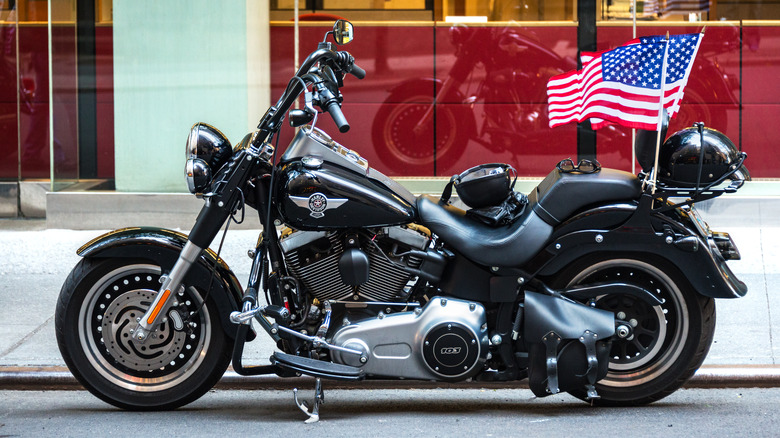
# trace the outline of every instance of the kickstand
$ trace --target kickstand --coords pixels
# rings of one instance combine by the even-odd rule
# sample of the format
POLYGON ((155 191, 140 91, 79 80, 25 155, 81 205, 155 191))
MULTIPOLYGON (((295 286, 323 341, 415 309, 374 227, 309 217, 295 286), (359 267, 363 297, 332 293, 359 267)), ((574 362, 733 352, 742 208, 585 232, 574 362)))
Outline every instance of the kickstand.
POLYGON ((309 407, 307 401, 298 401, 298 388, 293 389, 295 404, 310 417, 304 423, 313 423, 319 421, 319 411, 320 405, 324 403, 324 394, 320 378, 315 378, 315 391, 314 406, 312 412, 309 412, 309 407))

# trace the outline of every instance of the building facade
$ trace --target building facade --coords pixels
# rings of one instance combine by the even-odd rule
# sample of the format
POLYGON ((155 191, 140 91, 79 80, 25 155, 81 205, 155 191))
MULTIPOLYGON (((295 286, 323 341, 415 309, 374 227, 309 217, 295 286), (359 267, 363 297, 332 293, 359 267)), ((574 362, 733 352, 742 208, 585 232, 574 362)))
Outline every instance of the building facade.
MULTIPOLYGON (((227 0, 216 3, 199 0, 0 0, 0 191, 0 216, 24 215, 24 190, 32 184, 46 191, 105 190, 120 192, 165 193, 186 191, 182 176, 184 143, 190 126, 199 120, 216 126, 235 142, 252 129, 270 103, 281 94, 298 61, 315 48, 336 17, 350 19, 355 25, 355 42, 345 47, 369 73, 365 80, 346 79, 344 112, 353 129, 333 138, 363 155, 372 166, 393 177, 446 177, 482 162, 509 162, 522 177, 541 178, 563 157, 596 157, 605 166, 636 172, 631 130, 615 126, 592 131, 587 123, 548 128, 546 82, 550 77, 576 68, 579 52, 611 49, 637 36, 705 32, 678 117, 672 120, 670 132, 700 121, 727 134, 748 156, 747 166, 766 194, 779 195, 780 159, 774 152, 775 122, 780 116, 780 89, 773 80, 780 74, 780 1, 660 0, 490 0, 299 0, 227 0)), ((325 116, 317 124, 331 133, 338 132, 325 116)), ((293 136, 290 127, 279 138, 281 145, 293 136)))

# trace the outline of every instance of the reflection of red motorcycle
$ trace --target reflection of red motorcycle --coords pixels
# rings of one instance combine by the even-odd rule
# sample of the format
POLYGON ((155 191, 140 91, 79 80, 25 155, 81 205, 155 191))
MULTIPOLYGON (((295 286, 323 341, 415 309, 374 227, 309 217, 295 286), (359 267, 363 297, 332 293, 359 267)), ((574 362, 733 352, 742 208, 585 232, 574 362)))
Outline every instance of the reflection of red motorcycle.
MULTIPOLYGON (((390 169, 406 174, 430 174, 435 160, 437 169, 450 169, 462 156, 470 139, 478 143, 493 153, 509 152, 516 156, 545 149, 549 142, 547 111, 546 82, 554 75, 577 68, 573 58, 563 58, 541 43, 524 29, 513 27, 495 27, 469 28, 457 26, 450 29, 450 40, 455 49, 455 60, 445 79, 419 78, 406 81, 394 86, 375 117, 372 128, 373 144, 385 146, 385 152, 380 158, 390 169)), ((674 121, 674 126, 685 127, 702 120, 719 129, 726 129, 727 116, 725 104, 735 104, 734 81, 725 74, 712 53, 703 48, 702 55, 695 65, 686 92, 685 103, 674 121)), ((626 143, 614 129, 609 132, 598 132, 598 144, 605 147, 608 142, 626 143)), ((723 53, 724 46, 718 44, 716 53, 723 53)), ((439 56, 441 60, 446 64, 446 56, 439 56)))
POLYGON ((577 67, 572 60, 562 58, 518 28, 469 28, 457 26, 450 29, 450 39, 455 49, 455 61, 445 79, 421 78, 405 81, 393 87, 377 114, 372 127, 372 138, 375 144, 388 146, 381 158, 388 167, 401 171, 428 174, 435 159, 439 168, 448 168, 461 156, 469 140, 476 141, 494 152, 510 151, 521 152, 512 146, 541 140, 547 125, 545 83, 550 76, 577 67), (475 104, 486 104, 479 124, 475 104), (425 143, 429 143, 435 138, 435 149, 420 147, 425 143), (476 70, 478 64, 484 65, 484 72, 476 70))

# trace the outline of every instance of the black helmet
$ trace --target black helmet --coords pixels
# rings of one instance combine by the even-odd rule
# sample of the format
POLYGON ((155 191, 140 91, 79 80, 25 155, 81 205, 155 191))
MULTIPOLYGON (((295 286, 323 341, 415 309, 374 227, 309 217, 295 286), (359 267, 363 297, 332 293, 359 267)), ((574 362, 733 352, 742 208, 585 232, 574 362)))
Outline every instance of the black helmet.
POLYGON ((688 127, 675 133, 666 140, 662 146, 659 155, 659 180, 667 185, 681 187, 695 187, 698 181, 699 185, 707 185, 724 177, 728 173, 732 173, 727 177, 733 180, 751 180, 747 168, 741 165, 746 154, 740 152, 728 137, 715 129, 702 127, 688 127))

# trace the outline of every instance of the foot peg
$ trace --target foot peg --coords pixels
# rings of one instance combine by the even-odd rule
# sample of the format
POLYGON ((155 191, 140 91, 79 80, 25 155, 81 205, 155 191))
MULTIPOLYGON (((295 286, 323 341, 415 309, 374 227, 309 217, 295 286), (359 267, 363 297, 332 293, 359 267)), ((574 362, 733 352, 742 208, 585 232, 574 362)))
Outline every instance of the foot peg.
POLYGON ((293 388, 294 400, 296 404, 309 418, 304 422, 308 424, 314 423, 319 421, 319 411, 320 405, 324 403, 324 393, 322 388, 321 379, 319 377, 315 379, 315 386, 314 405, 312 410, 310 413, 308 403, 305 401, 299 401, 298 396, 298 388, 293 388))
POLYGON ((249 324, 251 320, 259 314, 263 314, 272 318, 276 321, 281 323, 285 323, 289 322, 290 316, 290 312, 284 307, 273 305, 268 306, 248 307, 241 312, 235 311, 230 314, 230 321, 236 324, 249 324))
POLYGON ((275 352, 270 359, 271 363, 283 369, 312 376, 318 378, 324 378, 340 380, 362 380, 366 376, 360 368, 298 356, 283 353, 279 352, 275 352))

